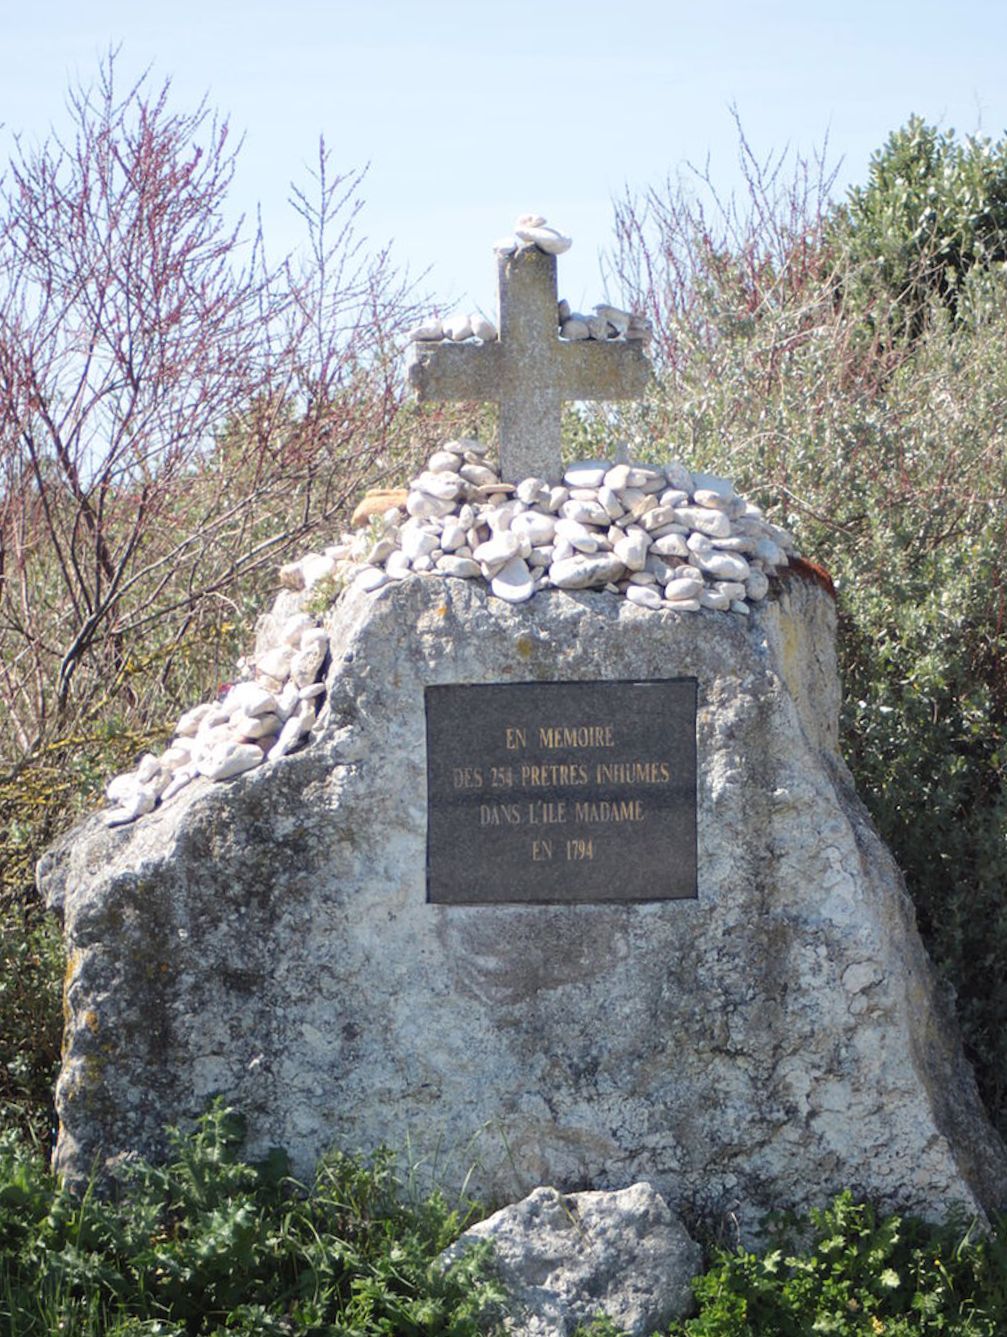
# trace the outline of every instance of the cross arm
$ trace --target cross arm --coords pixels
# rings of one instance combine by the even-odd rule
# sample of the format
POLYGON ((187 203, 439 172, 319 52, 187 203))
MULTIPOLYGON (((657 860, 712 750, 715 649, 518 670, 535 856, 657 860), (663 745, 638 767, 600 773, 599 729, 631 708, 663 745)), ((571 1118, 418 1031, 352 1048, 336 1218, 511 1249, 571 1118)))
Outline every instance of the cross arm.
POLYGON ((414 343, 411 348, 407 368, 408 381, 421 401, 436 400, 500 401, 503 348, 499 343, 480 345, 442 343, 430 344, 414 343))
POLYGON ((651 368, 640 341, 620 342, 580 341, 560 344, 560 395, 563 400, 596 400, 601 401, 643 398, 651 377, 651 368))

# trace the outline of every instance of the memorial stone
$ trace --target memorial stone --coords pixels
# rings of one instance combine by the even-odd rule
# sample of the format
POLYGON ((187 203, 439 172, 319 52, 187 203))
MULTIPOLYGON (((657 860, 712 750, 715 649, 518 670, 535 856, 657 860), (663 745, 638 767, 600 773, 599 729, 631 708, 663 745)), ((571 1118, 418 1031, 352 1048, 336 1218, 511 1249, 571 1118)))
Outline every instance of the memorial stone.
MULTIPOLYGON (((327 1149, 407 1148, 439 1182, 510 1202, 545 1184, 562 1193, 650 1183, 672 1210, 735 1223, 748 1238, 768 1208, 817 1206, 846 1186, 893 1207, 941 1217, 954 1203, 979 1216, 1005 1203, 1007 1158, 983 1111, 956 1029, 919 938, 903 880, 858 800, 839 751, 834 599, 806 567, 781 565, 759 596, 704 586, 704 572, 664 549, 693 594, 641 604, 613 589, 541 587, 526 603, 499 597, 485 581, 414 569, 355 580, 308 633, 329 648, 320 710, 306 745, 219 784, 198 775, 167 802, 112 830, 96 817, 59 842, 40 864, 40 884, 64 923, 69 958, 56 1165, 75 1184, 132 1152, 159 1155, 167 1124, 189 1123, 219 1094, 245 1114, 250 1157, 281 1145, 304 1177, 327 1149)), ((519 398, 521 363, 507 364, 509 326, 503 301, 501 345, 437 347, 445 367, 478 355, 490 398, 499 375, 519 398)), ((563 345, 531 394, 554 414, 572 383, 563 345)), ((697 519, 745 508, 724 480, 704 479, 697 519)), ((295 626, 310 593, 287 589, 263 626, 295 626)), ((522 436, 509 467, 555 477, 553 464, 522 436)), ((639 516, 653 513, 663 481, 639 469, 639 516)), ((445 392, 472 391, 432 358, 430 374, 445 392)), ((510 275, 555 261, 517 252, 510 275)))

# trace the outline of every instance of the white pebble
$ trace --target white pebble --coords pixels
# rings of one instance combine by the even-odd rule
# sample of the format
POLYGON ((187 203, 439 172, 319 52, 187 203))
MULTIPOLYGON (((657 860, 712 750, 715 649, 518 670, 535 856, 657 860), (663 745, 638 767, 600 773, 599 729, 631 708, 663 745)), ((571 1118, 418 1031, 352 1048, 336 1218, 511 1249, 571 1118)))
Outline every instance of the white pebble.
POLYGON ((447 471, 434 472, 425 471, 409 484, 411 488, 440 501, 454 502, 464 489, 463 477, 458 473, 447 471))
POLYGON ((662 607, 662 598, 657 589, 652 586, 636 584, 632 584, 626 588, 626 596, 627 600, 645 608, 656 609, 662 607))
POLYGON ((473 337, 473 329, 468 314, 456 314, 443 322, 443 331, 444 337, 453 341, 460 342, 473 337))
POLYGON ((491 580, 491 590, 494 595, 512 603, 521 603, 532 597, 534 590, 534 582, 528 567, 522 558, 515 556, 505 563, 491 580))
POLYGON ((698 598, 703 588, 703 583, 701 579, 698 580, 690 577, 677 577, 670 580, 665 586, 665 598, 678 600, 698 598))
POLYGON ((769 581, 765 573, 758 569, 752 569, 745 582, 746 597, 750 600, 759 601, 766 597, 769 587, 769 581))
POLYGON ((607 529, 610 519, 607 511, 597 500, 577 499, 572 498, 561 507, 563 516, 584 524, 603 526, 607 529))
POLYGON ((297 591, 305 588, 304 575, 300 561, 282 564, 278 572, 280 585, 284 588, 297 591))
POLYGON ((414 564, 416 559, 429 555, 440 545, 439 536, 418 528, 410 530, 403 530, 400 542, 401 550, 414 564))
POLYGON ((442 339, 444 334, 441 320, 437 318, 431 318, 414 327, 408 332, 406 337, 413 341, 438 341, 442 339))
POLYGON ((751 568, 745 558, 738 554, 713 550, 696 554, 696 560, 701 569, 722 580, 744 582, 751 573, 751 568))
POLYGON ((515 491, 516 497, 527 505, 548 505, 550 490, 545 480, 535 477, 529 477, 519 482, 515 491))
POLYGON ((450 515, 454 508, 452 501, 435 497, 425 492, 417 490, 411 490, 408 495, 406 503, 406 509, 411 516, 418 518, 444 517, 450 515))
POLYGON ((680 522, 710 537, 729 537, 731 533, 731 521, 724 511, 715 511, 693 506, 683 506, 675 509, 675 513, 680 522))
POLYGON ((604 461, 578 461, 569 466, 564 474, 563 483, 570 488, 598 488, 604 484, 608 467, 604 461))
POLYGON ((737 495, 733 483, 729 480, 713 475, 702 473, 692 473, 693 496, 698 492, 707 491, 716 493, 724 500, 730 501, 735 499, 737 495))
POLYGON ((192 708, 184 713, 179 719, 175 729, 176 735, 194 737, 203 718, 214 709, 214 703, 203 703, 192 708))
POLYGON ((678 461, 670 461, 664 464, 664 472, 666 480, 670 487, 682 491, 688 495, 692 493, 694 485, 693 478, 689 470, 678 461))
POLYGON ((304 580, 305 587, 309 589, 320 581, 331 577, 335 573, 336 563, 333 559, 323 554, 312 553, 301 559, 300 565, 304 580))
POLYGON ((444 552, 452 552, 465 545, 466 537, 466 530, 458 522, 451 520, 446 520, 440 538, 440 546, 444 552))
POLYGON ((505 530, 497 533, 491 538, 474 549, 473 557, 490 575, 486 578, 491 578, 509 561, 518 554, 520 546, 520 537, 505 530))
POLYGON ((637 534, 627 534, 615 542, 613 550, 630 571, 638 572, 644 569, 650 544, 649 536, 637 534))
POLYGON ((690 553, 686 536, 676 533, 670 533, 654 539, 651 550, 655 555, 688 558, 690 553))
POLYGON ((533 546, 540 546, 552 542, 556 529, 556 522, 552 516, 542 514, 535 511, 528 511, 516 515, 511 522, 511 532, 527 535, 533 546))
POLYGON ((233 714, 239 713, 252 717, 277 711, 275 695, 253 682, 243 682, 234 685, 229 691, 220 706, 218 715, 224 717, 215 720, 213 712, 204 717, 201 726, 214 727, 214 723, 223 723, 233 714))
POLYGON ((165 802, 172 798, 175 794, 188 785, 195 777, 198 772, 194 765, 189 765, 174 772, 171 780, 161 794, 161 803, 165 802))
POLYGON ((278 714, 267 714, 258 716, 235 715, 229 723, 229 729, 235 738, 241 741, 252 741, 257 739, 270 737, 278 732, 282 723, 278 714))
POLYGON ((515 229, 515 234, 523 243, 536 245, 542 250, 549 254, 558 255, 568 250, 572 244, 572 239, 563 235, 555 229, 543 226, 523 226, 515 229))
POLYGON ((498 332, 496 326, 479 312, 469 314, 469 321, 472 333, 484 343, 493 342, 498 339, 498 332))
POLYGON ((294 648, 298 647, 301 633, 308 627, 315 625, 315 619, 309 614, 303 612, 294 614, 285 620, 280 630, 280 641, 294 648))
POLYGON ((144 786, 137 784, 131 794, 119 800, 116 807, 108 810, 102 814, 105 824, 110 827, 126 824, 153 810, 157 800, 153 791, 144 786))
POLYGON ((284 683, 289 675, 290 662, 294 651, 290 645, 278 645, 256 657, 256 669, 284 683))
POLYGON ((427 471, 432 473, 449 472, 457 473, 463 462, 463 456, 447 449, 441 449, 433 453, 427 462, 427 471))
POLYGON ((386 572, 376 567, 367 567, 354 579, 353 587, 364 592, 373 592, 388 584, 390 578, 386 572))
POLYGON ((707 587, 700 594, 700 601, 703 606, 717 611, 726 611, 730 608, 732 600, 725 594, 717 589, 707 587))
POLYGON ((745 596, 745 585, 739 582, 727 581, 715 581, 713 588, 719 592, 727 596, 730 601, 735 601, 742 600, 745 596))
POLYGON ((401 580, 410 574, 412 569, 410 560, 407 555, 400 550, 396 550, 388 558, 385 567, 388 576, 394 580, 401 580))
POLYGON ((435 566, 437 570, 450 577, 471 579, 481 576, 481 568, 477 562, 471 558, 449 555, 444 555, 436 561, 435 566))
POLYGON ((223 780, 237 775, 261 765, 264 755, 263 750, 253 743, 229 743, 213 749, 196 764, 199 773, 212 780, 223 780))

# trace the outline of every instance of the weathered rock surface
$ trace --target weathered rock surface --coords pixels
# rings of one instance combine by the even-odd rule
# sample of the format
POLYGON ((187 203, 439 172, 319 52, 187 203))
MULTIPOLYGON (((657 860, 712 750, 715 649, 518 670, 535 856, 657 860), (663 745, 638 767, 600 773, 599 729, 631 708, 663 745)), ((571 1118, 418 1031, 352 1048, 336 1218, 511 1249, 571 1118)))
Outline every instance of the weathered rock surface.
POLYGON ((632 1337, 649 1337, 689 1310, 692 1298, 690 1283, 701 1267, 701 1251, 650 1184, 642 1181, 620 1191, 561 1194, 553 1187, 540 1187, 519 1203, 505 1208, 468 1230, 441 1258, 452 1262, 478 1241, 492 1241, 496 1271, 508 1294, 506 1329, 525 1337, 565 1337, 598 1316, 606 1316, 632 1337))
MULTIPOLYGON (((42 859, 40 886, 64 918, 68 952, 66 1053, 56 1095, 62 1128, 55 1163, 75 1181, 127 1149, 158 1154, 165 1124, 190 1120, 219 1092, 248 1116, 251 1156, 284 1145, 303 1175, 326 1147, 411 1146, 442 1178, 459 1183, 472 1165, 475 1190, 511 1202, 536 1187, 616 1189, 646 1177, 675 1209, 733 1215, 749 1233, 764 1208, 818 1204, 844 1186, 934 1217, 958 1201, 971 1213, 1004 1202, 1005 1160, 937 991, 900 876, 858 801, 838 752, 833 603, 821 588, 791 574, 747 618, 706 609, 687 617, 604 592, 549 590, 518 606, 492 596, 481 583, 411 575, 371 593, 354 585, 325 617, 332 660, 312 746, 218 785, 196 777, 172 801, 122 828, 91 819, 42 859), (434 906, 425 900, 426 772, 423 690, 428 684, 676 677, 698 679, 698 900, 627 904, 434 906)), ((270 626, 296 615, 303 593, 283 592, 270 626)))

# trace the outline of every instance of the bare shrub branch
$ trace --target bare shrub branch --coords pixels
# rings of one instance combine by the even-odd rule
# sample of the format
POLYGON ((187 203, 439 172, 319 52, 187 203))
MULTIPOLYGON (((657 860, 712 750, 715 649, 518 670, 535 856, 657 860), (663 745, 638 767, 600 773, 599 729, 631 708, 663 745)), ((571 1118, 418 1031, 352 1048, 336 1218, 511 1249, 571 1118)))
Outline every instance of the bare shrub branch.
POLYGON ((363 173, 337 173, 322 142, 311 184, 291 197, 308 235, 305 257, 268 266, 261 234, 223 221, 238 150, 227 125, 201 104, 193 113, 172 110, 168 82, 153 90, 146 75, 120 94, 112 52, 103 63, 96 85, 70 94, 71 132, 34 148, 19 140, 0 191, 0 761, 12 763, 104 699, 110 681, 123 684, 130 710, 149 717, 172 692, 172 671, 194 626, 219 614, 219 598, 332 519, 380 464, 401 399, 394 361, 397 333, 415 315, 409 285, 395 273, 387 250, 371 257, 357 231, 363 173), (155 678, 141 685, 139 636, 165 650, 155 678))

